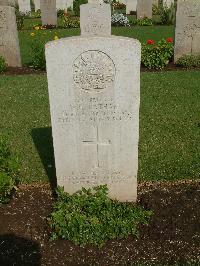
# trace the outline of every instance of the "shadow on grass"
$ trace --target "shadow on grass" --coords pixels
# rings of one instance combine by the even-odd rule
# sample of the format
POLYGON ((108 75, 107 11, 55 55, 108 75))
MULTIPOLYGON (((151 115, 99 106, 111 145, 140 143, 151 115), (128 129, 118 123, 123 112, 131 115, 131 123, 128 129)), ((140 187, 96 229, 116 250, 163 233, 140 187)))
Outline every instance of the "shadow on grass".
POLYGON ((57 186, 56 174, 55 170, 54 155, 53 144, 52 133, 52 129, 51 127, 47 127, 45 128, 36 128, 32 129, 31 135, 40 157, 44 167, 46 171, 47 176, 48 176, 52 191, 54 193, 57 186))
POLYGON ((0 235, 0 246, 1 244, 0 253, 0 265, 4 266, 8 265, 25 266, 40 266, 41 264, 41 255, 39 243, 35 241, 30 240, 20 237, 16 236, 13 234, 7 234, 3 235, 0 235))

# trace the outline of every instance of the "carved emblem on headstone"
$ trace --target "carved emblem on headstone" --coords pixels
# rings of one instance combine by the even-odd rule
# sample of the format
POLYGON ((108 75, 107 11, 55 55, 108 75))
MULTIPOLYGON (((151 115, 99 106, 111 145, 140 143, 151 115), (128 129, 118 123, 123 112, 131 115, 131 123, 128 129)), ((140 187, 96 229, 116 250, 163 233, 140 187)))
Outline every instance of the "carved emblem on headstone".
POLYGON ((81 54, 75 61, 73 67, 73 75, 75 84, 81 89, 91 92, 99 92, 112 86, 114 81, 115 75, 115 67, 114 63, 110 57, 106 54, 100 51, 94 50, 92 51, 87 51, 81 54))

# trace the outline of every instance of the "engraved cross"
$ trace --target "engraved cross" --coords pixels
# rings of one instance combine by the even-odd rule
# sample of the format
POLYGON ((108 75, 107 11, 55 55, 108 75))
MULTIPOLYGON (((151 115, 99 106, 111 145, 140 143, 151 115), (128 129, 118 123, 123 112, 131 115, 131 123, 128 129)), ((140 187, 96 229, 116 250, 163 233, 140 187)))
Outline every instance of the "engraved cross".
POLYGON ((99 147, 102 146, 109 146, 111 144, 111 140, 109 140, 101 141, 99 135, 99 130, 97 126, 96 128, 96 135, 95 140, 85 140, 84 139, 83 144, 88 145, 95 145, 96 147, 96 159, 95 157, 96 164, 96 168, 99 168, 100 167, 99 152, 99 147))

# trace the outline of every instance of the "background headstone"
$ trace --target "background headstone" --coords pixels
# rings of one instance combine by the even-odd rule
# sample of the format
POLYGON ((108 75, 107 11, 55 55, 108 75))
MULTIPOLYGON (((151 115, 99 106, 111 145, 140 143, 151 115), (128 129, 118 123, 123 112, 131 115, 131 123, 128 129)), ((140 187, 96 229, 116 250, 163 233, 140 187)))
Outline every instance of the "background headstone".
POLYGON ((17 29, 15 12, 15 8, 8 6, 0 6, 0 55, 4 57, 8 66, 17 67, 21 67, 21 63, 20 52, 18 36, 17 29))
POLYGON ((126 5, 126 14, 130 14, 132 10, 133 11, 136 12, 137 8, 137 0, 127 0, 126 5))
POLYGON ((98 4, 94 3, 88 3, 90 4, 85 4, 80 6, 80 23, 81 33, 83 36, 90 35, 100 35, 104 36, 107 35, 111 35, 111 12, 110 5, 108 4, 102 3, 98 4))
POLYGON ((196 54, 200 54, 200 1, 192 0, 179 0, 177 4, 176 22, 175 37, 175 42, 174 57, 176 63, 177 59, 184 55, 196 54))
POLYGON ((152 18, 152 0, 138 0, 137 3, 137 19, 141 19, 146 17, 148 18, 152 18))
MULTIPOLYGON (((46 43, 46 55, 49 95, 56 167, 57 180, 58 186, 64 186, 65 191, 72 193, 80 189, 104 184, 108 185, 110 197, 123 201, 136 201, 137 191, 138 150, 139 128, 140 74, 140 65, 141 49, 139 41, 123 37, 111 36, 107 32, 107 36, 94 36, 92 31, 91 36, 71 37, 52 42, 46 43)), ((107 21, 107 17, 101 18, 107 21)), ((81 7, 81 12, 85 11, 81 7)))
POLYGON ((18 0, 19 10, 21 12, 25 14, 31 12, 31 7, 30 0, 18 0))
POLYGON ((56 0, 56 8, 57 10, 61 9, 62 10, 66 10, 67 12, 67 4, 68 0, 56 0))
POLYGON ((41 13, 42 25, 57 25, 57 17, 56 4, 56 0, 42 0, 40 4, 41 13))
POLYGON ((159 0, 152 0, 152 5, 154 5, 158 6, 159 4, 159 0))
POLYGON ((16 5, 16 1, 14 0, 0 0, 0 6, 10 6, 15 7, 16 5))
MULTIPOLYGON (((40 0, 34 0, 35 10, 36 11, 40 9, 40 0)), ((41 1, 42 1, 43 0, 41 0, 41 1)))

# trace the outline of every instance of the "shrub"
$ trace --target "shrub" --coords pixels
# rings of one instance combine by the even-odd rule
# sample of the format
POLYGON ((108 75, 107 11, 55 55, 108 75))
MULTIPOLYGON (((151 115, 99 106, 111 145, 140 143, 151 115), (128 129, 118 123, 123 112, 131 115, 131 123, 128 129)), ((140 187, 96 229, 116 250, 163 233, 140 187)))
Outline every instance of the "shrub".
POLYGON ((15 185, 13 178, 5 173, 4 172, 0 172, 0 203, 8 203, 10 199, 10 196, 14 187, 14 183, 15 185))
POLYGON ((127 27, 125 26, 130 26, 128 18, 123 15, 124 14, 120 14, 114 13, 116 14, 113 14, 111 18, 111 22, 113 26, 123 26, 127 27))
POLYGON ((175 21, 175 6, 172 4, 170 8, 166 7, 162 7, 161 10, 160 18, 161 20, 161 24, 166 25, 173 25, 175 21))
POLYGON ((20 12, 20 11, 16 9, 16 17, 17 29, 20 30, 23 28, 24 24, 24 18, 25 18, 24 14, 20 12))
POLYGON ((173 42, 172 38, 167 38, 167 40, 163 39, 156 44, 155 44, 153 40, 148 40, 147 43, 143 44, 142 47, 142 64, 146 67, 150 69, 161 69, 165 67, 172 59, 173 55, 173 42))
POLYGON ((184 68, 200 68, 200 55, 185 55, 183 56, 177 60, 176 65, 177 65, 184 68))
POLYGON ((153 24, 152 19, 146 17, 144 18, 135 20, 135 24, 141 26, 152 26, 153 24))
POLYGON ((75 16, 80 16, 80 5, 88 3, 88 0, 74 0, 73 3, 73 8, 75 16))
POLYGON ((66 12, 64 9, 58 9, 57 12, 57 16, 60 17, 64 16, 66 12))
POLYGON ((32 56, 31 66, 35 69, 45 70, 46 68, 45 50, 45 43, 37 36, 33 41, 31 44, 31 58, 32 56))
POLYGON ((14 187, 18 182, 19 174, 19 162, 18 158, 16 154, 12 153, 9 141, 8 140, 5 136, 0 136, 0 203, 4 203, 8 202, 12 191, 14 187))
POLYGON ((114 3, 113 1, 112 6, 114 10, 116 10, 121 9, 119 10, 123 9, 126 9, 126 5, 124 3, 116 2, 114 3))
POLYGON ((7 69, 7 65, 4 58, 1 56, 0 57, 0 73, 2 73, 7 69))
POLYGON ((67 15, 63 16, 63 18, 62 23, 64 28, 79 28, 80 26, 80 20, 76 18, 71 18, 71 16, 67 15))
POLYGON ((107 240, 117 238, 124 238, 131 234, 137 236, 138 236, 138 224, 147 224, 152 213, 150 211, 146 211, 139 207, 135 207, 129 203, 121 203, 108 198, 108 189, 106 185, 89 189, 82 188, 82 190, 70 196, 69 194, 64 192, 61 188, 57 190, 58 197, 57 202, 54 203, 53 210, 49 219, 49 224, 53 231, 52 236, 52 240, 59 238, 70 240, 77 244, 84 246, 87 244, 93 244, 101 247, 107 240))

